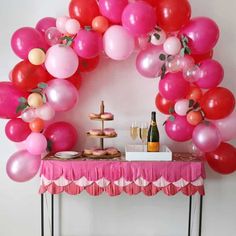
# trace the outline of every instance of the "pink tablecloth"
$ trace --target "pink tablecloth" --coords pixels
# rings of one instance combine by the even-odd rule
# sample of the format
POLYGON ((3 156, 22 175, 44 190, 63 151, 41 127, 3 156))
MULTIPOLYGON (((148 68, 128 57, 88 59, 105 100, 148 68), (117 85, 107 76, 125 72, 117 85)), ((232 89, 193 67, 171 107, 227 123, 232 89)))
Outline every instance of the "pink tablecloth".
POLYGON ((174 195, 179 192, 189 196, 198 192, 199 194, 204 195, 204 187, 205 171, 203 161, 182 161, 156 162, 131 162, 106 160, 102 161, 98 160, 88 160, 84 161, 78 160, 68 160, 64 161, 56 160, 43 160, 40 174, 41 178, 40 193, 48 192, 54 194, 58 194, 64 192, 75 195, 80 193, 85 190, 91 195, 95 196, 99 195, 103 192, 107 193, 111 196, 119 195, 123 192, 132 195, 142 192, 146 195, 151 196, 156 194, 161 191, 168 195, 174 195))

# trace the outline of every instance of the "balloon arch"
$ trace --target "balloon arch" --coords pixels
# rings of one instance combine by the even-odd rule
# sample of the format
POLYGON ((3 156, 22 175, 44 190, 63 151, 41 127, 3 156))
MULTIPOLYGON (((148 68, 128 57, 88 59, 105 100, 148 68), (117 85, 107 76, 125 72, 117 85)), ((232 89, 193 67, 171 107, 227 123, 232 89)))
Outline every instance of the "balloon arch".
POLYGON ((223 174, 229 174, 236 170, 236 155, 235 148, 230 144, 225 142, 236 137, 236 127, 235 97, 229 89, 219 86, 224 76, 224 71, 220 63, 212 58, 213 54, 213 49, 219 39, 219 30, 217 24, 211 19, 207 17, 199 17, 191 18, 191 6, 187 0, 148 0, 142 1, 114 0, 71 0, 69 4, 69 15, 56 18, 46 17, 40 20, 35 27, 24 27, 15 31, 11 39, 11 46, 14 53, 23 60, 15 65, 9 76, 10 82, 0 82, 0 117, 9 120, 5 128, 6 136, 13 142, 24 142, 24 149, 12 154, 7 163, 7 173, 10 178, 20 183, 32 179, 39 169, 41 157, 47 151, 55 152, 72 149, 77 141, 77 133, 75 128, 67 122, 60 122, 52 123, 46 127, 45 122, 52 121, 57 111, 67 111, 74 107, 77 101, 77 92, 80 88, 81 74, 95 69, 103 52, 110 58, 114 60, 126 60, 138 47, 139 51, 136 58, 136 69, 144 77, 152 79, 157 78, 159 85, 159 92, 156 97, 156 106, 159 111, 170 116, 165 123, 166 134, 174 141, 182 142, 192 140, 194 151, 205 153, 206 159, 211 167, 216 171, 223 174))

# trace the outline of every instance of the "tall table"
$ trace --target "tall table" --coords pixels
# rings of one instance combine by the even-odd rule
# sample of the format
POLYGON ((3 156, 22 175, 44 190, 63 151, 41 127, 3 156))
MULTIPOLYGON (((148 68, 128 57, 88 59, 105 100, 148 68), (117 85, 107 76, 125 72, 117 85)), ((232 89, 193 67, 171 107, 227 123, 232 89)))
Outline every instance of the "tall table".
POLYGON ((199 218, 199 231, 198 235, 201 236, 202 220, 202 209, 203 197, 205 193, 204 188, 205 170, 203 161, 199 159, 191 157, 189 153, 173 153, 173 161, 154 161, 156 162, 134 161, 130 162, 117 160, 84 160, 78 159, 62 160, 54 158, 55 157, 43 159, 40 175, 41 179, 40 187, 41 201, 41 235, 44 236, 44 193, 49 192, 51 195, 51 235, 54 236, 54 194, 58 194, 65 192, 71 195, 79 194, 84 191, 93 196, 97 196, 104 192, 111 196, 118 196, 123 192, 129 195, 135 195, 143 192, 147 196, 151 196, 155 195, 160 191, 164 192, 167 196, 171 196, 180 192, 189 197, 188 236, 191 236, 191 223, 192 201, 192 196, 197 193, 200 195, 199 218))

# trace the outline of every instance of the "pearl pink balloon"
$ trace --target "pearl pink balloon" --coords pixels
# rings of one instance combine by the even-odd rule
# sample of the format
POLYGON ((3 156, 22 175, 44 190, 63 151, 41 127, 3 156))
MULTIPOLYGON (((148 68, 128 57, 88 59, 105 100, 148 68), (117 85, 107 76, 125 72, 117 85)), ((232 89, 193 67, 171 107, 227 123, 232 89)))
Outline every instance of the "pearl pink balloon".
POLYGON ((172 120, 168 119, 165 125, 165 130, 169 138, 170 138, 175 141, 182 142, 190 140, 192 138, 192 134, 194 129, 194 126, 191 125, 187 122, 186 117, 187 116, 178 116, 176 113, 174 116, 174 121, 170 121, 172 120))
POLYGON ((187 99, 180 99, 182 100, 178 100, 175 104, 174 109, 177 114, 181 116, 186 116, 186 114, 189 109, 189 100, 187 99))
POLYGON ((185 25, 179 33, 179 35, 184 35, 188 37, 189 38, 189 42, 188 46, 190 47, 192 55, 193 54, 203 54, 209 52, 216 44, 218 40, 219 36, 219 29, 217 25, 212 19, 205 17, 197 17, 192 19, 191 19, 187 25, 185 25))
POLYGON ((190 85, 183 77, 182 72, 179 72, 175 73, 167 73, 161 81, 160 79, 159 86, 159 91, 162 96, 163 97, 169 100, 173 100, 172 101, 186 97, 186 96, 188 93, 190 86, 190 85))
POLYGON ((44 35, 44 34, 47 30, 48 28, 52 27, 56 27, 56 18, 50 17, 45 17, 38 21, 38 23, 37 23, 35 28, 44 35))
POLYGON ((26 150, 20 150, 15 153, 11 156, 7 162, 6 169, 7 175, 13 180, 17 182, 24 182, 28 181, 34 177, 37 173, 40 167, 41 160, 41 156, 39 155, 34 155, 30 153, 26 150))
POLYGON ((139 36, 147 33, 153 30, 156 24, 156 16, 154 8, 147 3, 143 1, 139 1, 137 2, 129 3, 125 8, 122 14, 122 25, 127 29, 128 29, 131 34, 135 36, 139 36))
POLYGON ((20 114, 21 113, 16 113, 16 110, 19 105, 19 98, 21 97, 25 97, 25 99, 28 95, 28 94, 19 90, 10 82, 0 82, 0 118, 9 119, 15 118, 19 116, 20 114))
POLYGON ((45 104, 35 110, 35 113, 37 117, 42 119, 43 120, 48 121, 53 119, 55 115, 55 112, 51 105, 50 105, 47 103, 45 103, 45 104))
POLYGON ((202 123, 196 126, 193 132, 193 137, 192 135, 193 142, 201 151, 205 152, 209 152, 213 151, 219 146, 221 142, 221 138, 219 130, 211 123, 209 122, 206 124, 202 123))
POLYGON ((44 134, 46 137, 51 143, 52 152, 54 153, 60 151, 66 151, 73 149, 77 142, 78 136, 76 129, 70 124, 66 122, 57 122, 48 126, 44 133, 44 134))
POLYGON ((30 122, 34 120, 36 118, 35 109, 31 108, 26 108, 28 109, 23 110, 21 115, 21 119, 26 122, 30 122))
POLYGON ((204 157, 204 152, 203 152, 197 147, 196 146, 196 145, 191 142, 188 144, 188 151, 195 157, 204 157))
POLYGON ((47 145, 47 141, 44 135, 41 133, 32 132, 27 138, 26 141, 26 148, 28 152, 34 155, 39 155, 46 151, 47 145))
POLYGON ((199 76, 197 79, 196 84, 201 88, 205 89, 209 89, 213 88, 217 86, 222 82, 224 75, 224 70, 221 64, 215 60, 211 59, 206 59, 208 60, 201 61, 199 66, 200 70, 199 76))
POLYGON ((66 16, 60 16, 62 17, 57 17, 56 22, 56 26, 59 31, 64 34, 65 34, 67 33, 65 27, 67 20, 71 18, 68 17, 66 16))
POLYGON ((47 47, 44 39, 41 33, 35 29, 30 27, 23 27, 14 32, 11 39, 11 45, 12 49, 17 56, 23 59, 27 60, 29 51, 34 48, 42 48, 46 51, 47 47))
POLYGON ((102 42, 102 38, 101 34, 95 31, 81 30, 80 30, 77 35, 74 41, 73 47, 78 56, 88 59, 93 58, 97 56, 101 53, 103 47, 102 42))
POLYGON ((12 141, 15 142, 19 142, 24 141, 31 132, 30 127, 29 129, 29 124, 23 121, 23 120, 19 118, 16 118, 9 120, 5 127, 5 133, 8 138, 12 141))
POLYGON ((56 27, 51 27, 47 29, 44 36, 45 38, 46 43, 51 46, 56 45, 54 44, 59 44, 63 41, 61 39, 62 37, 62 33, 60 32, 59 31, 56 27))
POLYGON ((161 60, 160 59, 160 55, 163 54, 165 55, 162 46, 149 46, 148 48, 144 50, 139 52, 136 59, 136 67, 138 71, 142 76, 150 78, 158 77, 159 76, 161 72, 161 68, 165 62, 161 60))
POLYGON ((81 27, 79 21, 78 21, 75 19, 69 19, 66 21, 65 28, 66 32, 73 35, 78 33, 81 27))
POLYGON ((167 38, 163 45, 163 48, 166 54, 171 55, 177 55, 179 53, 182 46, 180 40, 176 37, 172 36, 167 38))
POLYGON ((77 97, 78 97, 76 88, 69 82, 66 80, 57 80, 55 79, 50 81, 49 80, 47 88, 45 89, 45 93, 47 97, 48 102, 52 107, 55 111, 67 111, 73 108, 77 101, 77 97))
POLYGON ((128 0, 99 0, 99 9, 102 15, 109 19, 112 23, 121 23, 121 19, 122 13, 124 9, 128 3, 128 0))
POLYGON ((105 33, 103 37, 103 44, 104 50, 107 56, 115 60, 124 60, 128 58, 133 52, 135 48, 135 42, 134 37, 123 27, 118 25, 114 25, 110 27, 109 27, 105 33))
POLYGON ((50 74, 56 78, 63 79, 67 78, 71 76, 77 71, 79 63, 79 61, 78 57, 72 48, 68 46, 60 44, 52 46, 47 52, 46 55, 45 66, 47 70, 50 74))
POLYGON ((236 111, 233 111, 231 114, 226 117, 222 119, 215 120, 211 120, 212 123, 216 126, 220 133, 222 141, 228 141, 236 138, 236 124, 235 126, 236 118, 236 111))

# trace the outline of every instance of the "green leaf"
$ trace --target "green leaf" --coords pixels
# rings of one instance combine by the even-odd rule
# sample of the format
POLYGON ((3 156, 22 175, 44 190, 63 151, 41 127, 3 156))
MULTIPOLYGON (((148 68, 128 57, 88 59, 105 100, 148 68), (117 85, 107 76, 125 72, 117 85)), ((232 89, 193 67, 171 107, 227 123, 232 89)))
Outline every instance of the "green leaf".
POLYGON ((149 35, 148 40, 149 44, 151 41, 151 35, 149 35))
POLYGON ((87 31, 91 31, 92 29, 92 27, 90 26, 86 26, 83 28, 87 31))
POLYGON ((185 48, 182 48, 180 52, 180 55, 183 56, 185 55, 185 48))
POLYGON ((165 63, 164 63, 161 68, 161 79, 163 79, 165 75, 166 71, 166 67, 165 63))
POLYGON ((44 94, 40 94, 42 95, 43 103, 46 103, 47 101, 46 95, 44 94))
POLYGON ((154 33, 153 35, 158 41, 160 39, 160 35, 158 33, 154 33))
POLYGON ((22 97, 18 98, 19 103, 26 103, 27 101, 25 97, 22 97))
POLYGON ((52 151, 52 144, 53 144, 51 140, 47 140, 47 151, 50 152, 52 151))
POLYGON ((20 103, 16 109, 16 113, 18 114, 21 110, 22 111, 28 107, 28 104, 26 103, 21 103, 21 105, 20 103))
POLYGON ((171 122, 175 121, 175 117, 172 115, 168 118, 171 122))
POLYGON ((156 27, 153 28, 158 32, 161 32, 162 31, 161 28, 160 28, 156 26, 156 27))
POLYGON ((41 94, 42 90, 41 88, 34 88, 36 89, 32 89, 30 92, 34 93, 38 93, 41 94))
POLYGON ((161 61, 165 61, 166 59, 166 55, 165 54, 161 54, 160 53, 159 58, 161 61))
POLYGON ((169 108, 169 113, 172 114, 175 112, 174 107, 170 107, 172 108, 169 108))
POLYGON ((188 47, 183 48, 185 49, 184 52, 185 54, 190 55, 191 53, 191 49, 188 47))
POLYGON ((48 84, 46 83, 40 82, 40 84, 39 82, 37 86, 39 86, 37 87, 43 89, 47 88, 48 84))
POLYGON ((189 102, 189 108, 193 106, 195 102, 193 99, 190 99, 189 102))

